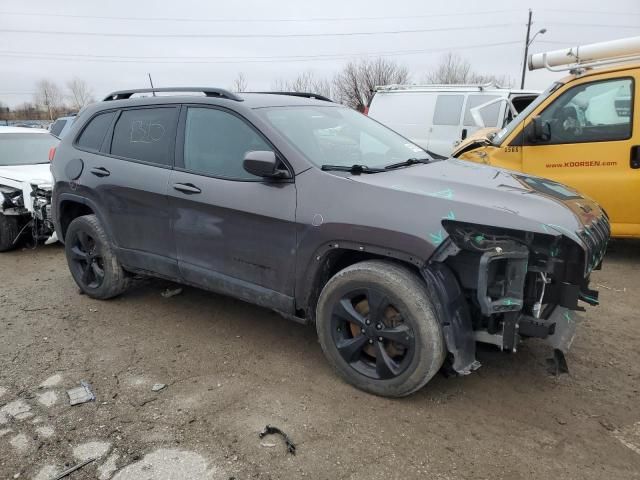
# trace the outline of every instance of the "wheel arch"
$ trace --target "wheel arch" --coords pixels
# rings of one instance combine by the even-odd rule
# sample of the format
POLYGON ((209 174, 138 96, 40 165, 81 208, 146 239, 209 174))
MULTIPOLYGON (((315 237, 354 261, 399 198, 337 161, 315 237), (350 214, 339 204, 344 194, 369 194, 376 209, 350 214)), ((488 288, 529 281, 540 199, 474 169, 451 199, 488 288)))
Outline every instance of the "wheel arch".
POLYGON ((108 236, 112 240, 113 238, 109 226, 97 205, 91 200, 81 196, 67 193, 63 193, 58 199, 57 217, 55 222, 59 240, 63 243, 69 226, 74 219, 86 215, 96 215, 108 236))
POLYGON ((361 243, 335 241, 326 243, 315 252, 304 272, 297 276, 299 284, 296 293, 297 315, 306 318, 310 323, 315 323, 315 311, 321 291, 328 280, 341 270, 351 265, 367 260, 377 259, 384 260, 403 265, 413 271, 421 279, 420 268, 426 264, 424 260, 416 256, 395 250, 361 243))

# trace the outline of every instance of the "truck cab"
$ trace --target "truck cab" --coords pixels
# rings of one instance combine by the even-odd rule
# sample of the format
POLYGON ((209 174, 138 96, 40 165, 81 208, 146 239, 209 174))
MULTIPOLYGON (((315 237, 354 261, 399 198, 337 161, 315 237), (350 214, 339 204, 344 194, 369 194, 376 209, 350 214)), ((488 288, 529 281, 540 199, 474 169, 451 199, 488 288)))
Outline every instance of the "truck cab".
POLYGON ((452 154, 458 158, 524 172, 551 179, 570 186, 597 201, 606 211, 610 218, 613 237, 640 237, 640 117, 636 90, 640 74, 640 37, 636 37, 536 55, 529 58, 529 69, 544 67, 556 71, 565 63, 571 74, 553 84, 504 128, 485 129, 477 132, 459 145, 452 154), (570 56, 580 50, 580 58, 570 56))

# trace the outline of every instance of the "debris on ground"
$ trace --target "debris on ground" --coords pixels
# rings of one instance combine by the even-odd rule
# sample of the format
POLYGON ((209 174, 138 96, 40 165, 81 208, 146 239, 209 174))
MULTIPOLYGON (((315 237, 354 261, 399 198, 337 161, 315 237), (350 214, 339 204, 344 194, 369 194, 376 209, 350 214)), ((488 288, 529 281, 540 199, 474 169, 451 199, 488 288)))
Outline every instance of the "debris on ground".
POLYGON ((276 445, 275 443, 271 443, 261 442, 261 446, 269 448, 277 446, 276 445))
POLYGON ((277 434, 283 437, 284 440, 287 447, 288 452, 294 455, 296 454, 296 447, 290 439, 287 434, 277 427, 272 426, 267 424, 264 429, 258 434, 260 439, 268 435, 273 434, 277 434))
POLYGON ((55 477, 50 480, 59 480, 67 476, 83 467, 96 460, 95 458, 91 458, 70 468, 62 472, 55 477))
POLYGON ((161 294, 162 297, 166 298, 170 298, 177 295, 181 294, 184 290, 180 287, 173 289, 168 288, 164 290, 161 294))
POLYGON ((90 386, 86 381, 81 381, 81 385, 67 391, 70 401, 71 406, 78 404, 86 403, 95 400, 95 396, 91 390, 90 386))
POLYGON ((161 383, 157 383, 152 386, 151 390, 155 392, 158 392, 166 388, 168 386, 165 384, 161 383))

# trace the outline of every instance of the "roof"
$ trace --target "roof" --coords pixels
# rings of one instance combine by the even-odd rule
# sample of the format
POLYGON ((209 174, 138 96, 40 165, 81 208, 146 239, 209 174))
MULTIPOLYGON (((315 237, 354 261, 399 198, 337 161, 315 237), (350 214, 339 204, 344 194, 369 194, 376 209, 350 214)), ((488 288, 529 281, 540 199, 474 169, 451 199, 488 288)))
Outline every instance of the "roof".
POLYGON ((234 93, 214 87, 175 87, 173 88, 165 88, 124 90, 110 93, 103 101, 98 103, 100 109, 110 106, 118 107, 164 103, 196 103, 235 106, 242 108, 258 108, 276 106, 314 105, 323 106, 336 105, 327 98, 320 95, 310 93, 288 92, 252 92, 234 93), (185 94, 185 92, 199 92, 205 94, 185 94), (153 92, 161 94, 154 96, 153 92), (143 94, 147 96, 133 96, 143 94))
POLYGON ((15 127, 10 126, 0 126, 0 134, 28 133, 44 133, 49 134, 48 130, 40 128, 15 127))
POLYGON ((578 74, 572 74, 565 77, 561 80, 564 84, 565 83, 575 78, 579 78, 606 73, 628 70, 640 69, 640 62, 630 62, 626 63, 622 63, 611 66, 606 67, 602 67, 586 68, 582 73, 578 74))
POLYGON ((522 94, 533 94, 537 95, 541 91, 533 90, 524 90, 498 86, 491 84, 434 84, 412 85, 399 85, 395 84, 393 85, 379 86, 375 87, 376 92, 384 93, 413 92, 472 92, 495 93, 522 94))

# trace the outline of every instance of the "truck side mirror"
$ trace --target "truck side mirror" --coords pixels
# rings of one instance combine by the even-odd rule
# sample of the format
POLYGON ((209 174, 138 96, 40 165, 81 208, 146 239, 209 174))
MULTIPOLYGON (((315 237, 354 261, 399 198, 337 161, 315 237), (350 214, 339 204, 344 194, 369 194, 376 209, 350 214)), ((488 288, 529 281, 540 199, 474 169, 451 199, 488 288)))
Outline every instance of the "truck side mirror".
POLYGON ((541 142, 548 141, 551 137, 551 126, 549 122, 543 121, 540 115, 532 118, 532 124, 533 130, 530 137, 531 141, 536 142, 541 142))

